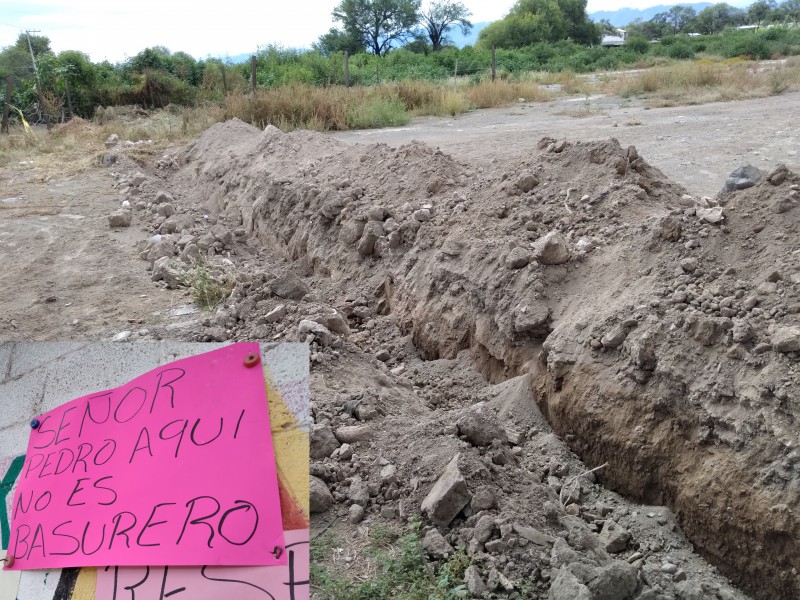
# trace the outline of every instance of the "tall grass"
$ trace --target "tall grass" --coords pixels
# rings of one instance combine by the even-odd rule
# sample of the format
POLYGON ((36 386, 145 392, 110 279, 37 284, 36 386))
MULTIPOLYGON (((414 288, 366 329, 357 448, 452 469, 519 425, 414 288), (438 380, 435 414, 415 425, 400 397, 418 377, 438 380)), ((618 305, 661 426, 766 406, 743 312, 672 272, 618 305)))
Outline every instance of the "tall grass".
POLYGON ((320 87, 296 84, 259 91, 254 94, 231 94, 226 97, 223 107, 226 118, 236 117, 260 127, 271 124, 285 130, 304 129, 323 131, 336 131, 404 125, 414 116, 455 116, 471 109, 497 107, 511 104, 522 98, 528 101, 546 101, 552 96, 537 84, 505 81, 470 83, 452 86, 420 81, 405 81, 400 83, 346 88, 342 86, 320 87))
POLYGON ((623 76, 605 83, 605 91, 625 97, 644 96, 651 106, 672 106, 763 97, 800 89, 800 60, 790 58, 786 64, 765 66, 755 62, 737 60, 717 62, 706 61, 684 62, 665 67, 657 67, 638 73, 631 77, 623 76))

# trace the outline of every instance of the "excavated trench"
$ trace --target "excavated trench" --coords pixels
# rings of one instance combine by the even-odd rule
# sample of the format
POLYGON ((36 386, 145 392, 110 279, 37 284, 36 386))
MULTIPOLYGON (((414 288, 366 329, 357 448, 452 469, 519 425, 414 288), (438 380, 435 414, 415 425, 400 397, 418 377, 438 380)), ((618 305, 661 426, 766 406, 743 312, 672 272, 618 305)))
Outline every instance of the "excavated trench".
MULTIPOLYGON (((468 347, 477 370, 491 383, 529 372, 541 410, 556 431, 589 466, 608 463, 600 478, 606 486, 636 501, 669 506, 698 550, 735 582, 758 598, 800 598, 800 583, 795 566, 800 564, 797 479, 784 486, 762 480, 761 469, 786 453, 785 444, 757 418, 747 427, 733 421, 736 405, 723 414, 702 398, 718 385, 727 367, 709 368, 729 354, 730 320, 691 319, 658 304, 671 277, 682 286, 692 272, 674 273, 686 245, 673 243, 697 235, 704 240, 719 235, 705 224, 682 218, 682 191, 616 141, 572 144, 554 152, 552 140, 516 163, 480 173, 417 143, 397 150, 382 146, 352 148, 313 134, 288 135, 270 130, 249 133, 251 146, 226 160, 194 165, 191 176, 211 208, 237 216, 252 237, 303 262, 316 274, 350 286, 377 290, 373 299, 383 314, 391 314, 424 358, 452 357, 468 347), (562 231, 570 259, 550 264, 526 248, 549 231, 562 231), (575 186, 589 198, 601 198, 606 205, 567 206, 561 191, 575 186), (593 236, 600 250, 575 251, 586 236, 593 236), (526 175, 534 175, 539 192, 529 186, 526 175)), ((733 396, 745 398, 765 369, 792 369, 781 355, 767 365, 741 365, 733 396)), ((743 258, 726 254, 729 241, 721 240, 718 255, 702 257, 719 281, 728 261, 743 258)), ((208 145, 201 140, 188 154, 189 166, 208 145)), ((779 414, 792 434, 793 414, 779 414)))

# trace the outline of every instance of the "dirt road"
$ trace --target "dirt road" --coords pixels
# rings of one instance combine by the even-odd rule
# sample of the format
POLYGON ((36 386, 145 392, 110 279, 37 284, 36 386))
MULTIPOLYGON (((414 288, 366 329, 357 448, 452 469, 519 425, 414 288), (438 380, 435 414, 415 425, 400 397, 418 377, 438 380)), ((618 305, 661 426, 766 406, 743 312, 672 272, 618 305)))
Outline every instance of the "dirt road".
POLYGON ((720 190, 728 173, 745 163, 767 169, 777 163, 783 163, 795 171, 800 165, 800 92, 770 98, 682 107, 649 109, 641 101, 609 97, 574 98, 551 103, 527 103, 509 108, 477 111, 454 118, 419 118, 407 127, 338 133, 333 136, 348 142, 402 144, 416 139, 439 147, 456 158, 486 160, 518 155, 528 150, 542 137, 590 140, 616 137, 623 146, 633 144, 649 162, 660 169, 672 180, 683 185, 694 194, 712 196, 720 190))

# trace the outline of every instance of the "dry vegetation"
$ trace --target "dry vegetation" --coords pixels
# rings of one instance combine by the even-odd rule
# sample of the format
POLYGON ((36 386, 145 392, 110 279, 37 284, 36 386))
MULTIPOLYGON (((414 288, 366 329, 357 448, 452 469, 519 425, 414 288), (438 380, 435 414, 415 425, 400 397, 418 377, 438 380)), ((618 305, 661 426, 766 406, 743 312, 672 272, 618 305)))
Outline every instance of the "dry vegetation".
MULTIPOLYGON (((45 179, 54 173, 68 175, 80 172, 96 164, 103 157, 102 143, 114 132, 123 140, 149 140, 153 141, 127 150, 128 155, 144 162, 170 145, 185 143, 214 123, 236 117, 260 127, 272 124, 286 131, 297 129, 332 131, 404 125, 417 116, 455 116, 474 109, 508 106, 523 100, 527 102, 545 102, 559 95, 603 93, 629 97, 641 97, 652 107, 684 105, 770 96, 800 89, 800 58, 792 57, 784 61, 768 63, 739 60, 680 62, 632 72, 613 72, 583 76, 567 71, 560 73, 531 73, 519 80, 500 79, 475 83, 465 79, 448 84, 411 81, 375 86, 344 87, 340 86, 320 87, 298 84, 250 93, 229 94, 221 105, 211 103, 191 108, 169 106, 162 111, 148 112, 132 107, 99 108, 93 122, 77 118, 48 132, 42 127, 27 133, 22 127, 12 127, 11 134, 0 136, 0 165, 19 163, 21 168, 36 168, 40 177, 45 179), (35 165, 28 162, 35 156, 35 165)), ((593 116, 596 112, 587 102, 585 106, 576 106, 569 115, 579 117, 593 116)))
POLYGON ((800 89, 800 59, 793 57, 782 63, 766 65, 762 63, 741 60, 682 62, 669 66, 651 68, 629 76, 622 74, 601 84, 603 91, 625 97, 640 96, 646 98, 649 106, 657 107, 700 104, 712 102, 736 100, 771 96, 800 89))

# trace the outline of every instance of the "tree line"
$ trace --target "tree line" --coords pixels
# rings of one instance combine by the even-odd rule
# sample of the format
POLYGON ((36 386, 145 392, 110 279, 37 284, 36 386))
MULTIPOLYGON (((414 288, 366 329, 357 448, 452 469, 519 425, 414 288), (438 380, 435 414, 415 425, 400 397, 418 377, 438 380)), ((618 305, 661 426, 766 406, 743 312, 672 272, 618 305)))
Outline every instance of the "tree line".
MULTIPOLYGON (((627 27, 629 42, 624 48, 610 49, 597 45, 604 31, 616 31, 609 22, 591 23, 586 13, 586 0, 518 0, 506 16, 483 29, 475 46, 452 47, 452 32, 459 30, 465 34, 471 29, 470 12, 462 1, 436 0, 422 7, 420 0, 341 0, 331 15, 337 26, 322 35, 311 50, 292 50, 269 45, 258 52, 256 82, 259 87, 271 87, 294 83, 329 85, 344 83, 344 52, 349 54, 350 83, 363 85, 410 79, 436 81, 459 73, 479 78, 492 63, 492 49, 497 49, 497 69, 507 74, 536 70, 583 72, 637 63, 644 54, 674 58, 692 58, 696 51, 759 58, 800 53, 800 29, 764 29, 753 36, 741 31, 715 39, 707 36, 744 24, 796 24, 800 19, 800 0, 758 0, 744 10, 721 2, 698 12, 687 6, 675 6, 647 21, 635 21, 627 27), (701 33, 704 38, 675 37, 684 33, 701 33), (658 38, 662 44, 647 43, 658 38)), ((147 48, 121 63, 92 62, 86 54, 76 50, 53 53, 48 37, 21 34, 14 45, 0 50, 0 95, 10 83, 12 105, 33 121, 59 121, 75 115, 90 119, 99 106, 132 105, 155 108, 170 104, 193 105, 205 101, 220 102, 227 94, 247 91, 251 86, 250 65, 230 65, 219 59, 196 60, 185 52, 172 52, 161 46, 147 48)))
MULTIPOLYGON (((729 28, 750 25, 758 27, 769 25, 797 25, 800 21, 800 0, 786 0, 778 4, 775 0, 758 0, 745 8, 738 8, 726 3, 718 3, 707 7, 698 12, 690 6, 676 5, 646 21, 638 19, 629 24, 626 28, 628 36, 639 36, 652 40, 671 35, 694 33, 705 35, 717 34, 729 28)), ((616 29, 606 21, 600 21, 605 32, 612 32, 616 29)))

